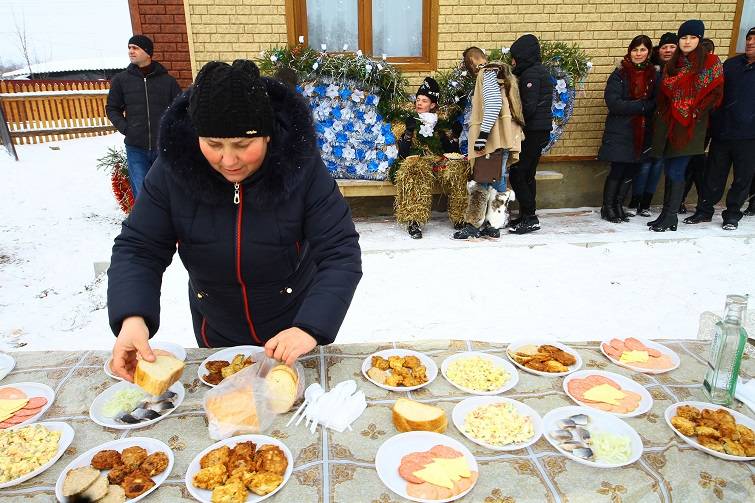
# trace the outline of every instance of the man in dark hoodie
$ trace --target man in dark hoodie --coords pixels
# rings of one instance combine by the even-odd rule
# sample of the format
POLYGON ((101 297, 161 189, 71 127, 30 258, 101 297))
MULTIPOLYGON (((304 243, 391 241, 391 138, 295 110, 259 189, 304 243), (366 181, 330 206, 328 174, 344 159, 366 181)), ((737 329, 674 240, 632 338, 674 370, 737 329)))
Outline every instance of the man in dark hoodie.
POLYGON ((138 196, 148 170, 157 157, 158 151, 157 140, 160 120, 164 112, 182 90, 177 82, 160 63, 152 60, 153 46, 152 40, 143 35, 135 35, 128 41, 128 52, 131 63, 126 70, 115 75, 112 79, 107 101, 106 110, 109 119, 119 132, 125 136, 125 140, 129 177, 134 198, 138 196))
POLYGON ((536 187, 535 176, 538 163, 544 147, 549 143, 552 126, 552 113, 553 85, 550 73, 542 64, 539 41, 534 35, 528 34, 516 39, 511 48, 513 72, 519 79, 519 86, 524 118, 524 141, 522 142, 519 162, 510 168, 510 178, 512 187, 519 202, 520 216, 510 222, 509 231, 516 234, 524 234, 541 229, 536 213, 536 187))

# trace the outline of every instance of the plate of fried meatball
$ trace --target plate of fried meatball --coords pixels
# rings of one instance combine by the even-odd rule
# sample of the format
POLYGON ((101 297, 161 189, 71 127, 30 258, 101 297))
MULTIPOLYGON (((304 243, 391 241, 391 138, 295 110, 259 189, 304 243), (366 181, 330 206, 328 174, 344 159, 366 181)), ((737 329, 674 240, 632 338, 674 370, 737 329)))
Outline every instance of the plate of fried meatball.
POLYGON ((56 496, 60 502, 79 501, 105 501, 109 503, 135 503, 157 489, 168 477, 173 468, 174 456, 170 448, 164 443, 156 439, 145 437, 132 437, 107 442, 91 449, 74 459, 61 473, 56 484, 56 496))
POLYGON ((199 501, 206 503, 221 501, 225 503, 257 503, 275 494, 289 479, 293 470, 293 460, 291 452, 284 443, 272 437, 261 435, 250 434, 237 436, 222 440, 206 448, 195 457, 190 464, 186 473, 185 482, 190 494, 199 501))

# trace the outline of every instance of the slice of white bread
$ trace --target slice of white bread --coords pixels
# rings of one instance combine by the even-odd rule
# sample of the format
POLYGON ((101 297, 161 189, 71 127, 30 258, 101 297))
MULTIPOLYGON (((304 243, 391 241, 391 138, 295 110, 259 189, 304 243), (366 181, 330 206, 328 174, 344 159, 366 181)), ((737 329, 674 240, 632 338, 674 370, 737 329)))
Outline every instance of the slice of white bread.
POLYGON ((416 402, 412 400, 404 398, 399 398, 394 405, 392 411, 392 417, 394 425, 399 432, 418 431, 426 431, 440 433, 446 432, 447 424, 447 417, 445 411, 439 407, 416 402))
POLYGON ((226 429, 229 425, 238 427, 240 431, 259 431, 259 421, 256 409, 255 398, 251 386, 243 386, 218 396, 213 396, 207 399, 205 405, 205 409, 209 420, 220 425, 222 429, 226 429))
POLYGON ((153 362, 147 362, 143 360, 139 360, 135 370, 134 383, 151 395, 157 396, 162 394, 173 384, 179 380, 183 372, 185 366, 184 362, 173 357, 164 355, 156 355, 156 360, 153 362))

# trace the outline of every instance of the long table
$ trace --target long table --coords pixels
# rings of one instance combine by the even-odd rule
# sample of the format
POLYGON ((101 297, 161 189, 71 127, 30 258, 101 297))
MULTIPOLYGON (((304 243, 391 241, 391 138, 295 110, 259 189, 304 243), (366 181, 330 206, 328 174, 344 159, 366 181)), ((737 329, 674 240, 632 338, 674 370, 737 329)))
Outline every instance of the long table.
MULTIPOLYGON (((646 387, 655 401, 651 412, 626 420, 641 436, 645 452, 638 462, 623 468, 599 470, 578 464, 558 453, 543 437, 529 448, 507 453, 492 452, 466 440, 450 423, 446 433, 467 445, 479 461, 480 477, 474 489, 461 501, 488 503, 555 502, 736 502, 755 501, 755 463, 724 461, 687 446, 665 423, 664 410, 673 403, 686 400, 705 400, 701 384, 708 344, 696 341, 661 341, 679 354, 682 366, 672 372, 655 376, 637 373, 615 365, 601 354, 597 342, 569 343, 581 356, 587 369, 601 369, 624 375, 646 387)), ((398 397, 404 396, 441 406, 450 417, 453 406, 467 396, 449 384, 441 375, 430 385, 414 392, 395 393, 376 387, 361 376, 361 361, 375 351, 397 347, 427 352, 439 365, 448 355, 469 350, 487 351, 504 357, 505 345, 471 341, 449 340, 400 343, 333 345, 321 348, 301 359, 308 383, 320 382, 330 386, 347 379, 355 379, 367 396, 369 406, 363 415, 344 434, 319 428, 314 435, 302 426, 285 428, 289 414, 279 417, 267 433, 285 442, 296 459, 292 478, 270 501, 293 502, 340 502, 391 503, 403 500, 381 484, 373 465, 378 446, 397 432, 391 421, 391 406, 398 397)), ((54 502, 54 484, 65 466, 77 455, 104 442, 125 437, 149 436, 169 444, 175 455, 175 466, 167 481, 147 499, 160 502, 193 501, 183 483, 187 467, 197 453, 211 444, 202 405, 202 397, 208 389, 196 376, 199 364, 216 350, 188 349, 187 364, 182 380, 186 388, 186 400, 173 414, 147 428, 124 431, 99 427, 88 418, 89 405, 98 394, 116 382, 102 371, 107 352, 17 352, 17 367, 0 384, 28 381, 45 383, 57 391, 55 401, 42 420, 67 421, 76 431, 75 439, 62 458, 46 472, 17 486, 0 491, 0 501, 54 502)), ((562 389, 563 378, 539 376, 519 371, 519 384, 503 395, 522 401, 543 415, 554 408, 574 404, 562 389)), ((755 377, 755 360, 745 357, 740 371, 743 378, 755 377)), ((752 412, 737 401, 734 408, 752 417, 752 412)))

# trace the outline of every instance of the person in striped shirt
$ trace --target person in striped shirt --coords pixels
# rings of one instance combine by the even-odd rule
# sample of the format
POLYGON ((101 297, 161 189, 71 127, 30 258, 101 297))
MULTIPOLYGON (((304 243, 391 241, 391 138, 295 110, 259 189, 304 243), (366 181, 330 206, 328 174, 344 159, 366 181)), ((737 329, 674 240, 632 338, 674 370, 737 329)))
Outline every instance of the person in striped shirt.
POLYGON ((501 230, 508 222, 508 204, 513 198, 513 192, 507 189, 507 166, 517 161, 523 137, 522 131, 523 117, 517 81, 508 65, 497 63, 490 64, 484 52, 475 46, 464 51, 464 64, 468 72, 477 77, 474 91, 470 98, 472 103, 471 114, 468 121, 469 159, 473 166, 477 163, 499 163, 500 169, 491 181, 488 173, 483 174, 475 168, 473 172, 473 179, 468 185, 469 199, 465 216, 465 226, 453 235, 454 239, 499 238, 501 230))

